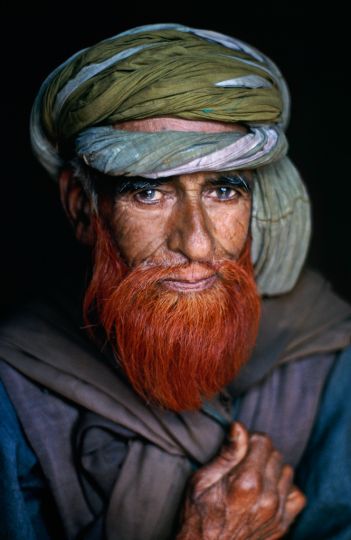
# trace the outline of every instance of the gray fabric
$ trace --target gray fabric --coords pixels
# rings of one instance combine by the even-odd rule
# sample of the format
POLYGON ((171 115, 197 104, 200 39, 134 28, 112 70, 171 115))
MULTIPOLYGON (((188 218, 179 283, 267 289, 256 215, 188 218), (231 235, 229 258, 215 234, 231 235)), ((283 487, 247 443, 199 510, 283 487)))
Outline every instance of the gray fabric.
POLYGON ((251 255, 254 266, 256 281, 261 294, 273 296, 289 292, 295 285, 304 263, 308 250, 311 233, 311 210, 307 192, 299 172, 291 160, 286 156, 278 161, 258 168, 255 172, 255 176, 251 225, 252 242, 251 255))
POLYGON ((77 406, 49 392, 44 388, 32 383, 29 379, 23 376, 1 361, 0 366, 0 374, 9 395, 15 407, 28 439, 34 451, 38 458, 55 500, 63 526, 68 538, 72 539, 93 520, 93 514, 82 492, 80 481, 76 471, 76 462, 72 446, 72 437, 78 421, 80 412, 77 406))
POLYGON ((274 446, 282 453, 286 462, 295 467, 299 462, 305 449, 316 416, 320 398, 324 384, 334 360, 334 354, 321 354, 283 365, 278 369, 273 370, 269 377, 259 384, 250 388, 240 401, 237 417, 251 431, 257 431, 268 433, 272 439, 274 446))
POLYGON ((107 540, 134 540, 141 539, 160 540, 172 538, 176 527, 176 517, 186 483, 191 471, 191 464, 186 457, 176 459, 155 446, 136 441, 129 448, 125 463, 118 478, 111 497, 106 518, 107 540))
POLYGON ((308 270, 304 272, 293 291, 278 298, 265 298, 262 304, 262 311, 258 336, 254 350, 249 362, 242 369, 237 377, 230 385, 230 391, 235 396, 239 396, 261 381, 274 369, 277 363, 284 364, 305 357, 339 350, 349 345, 351 341, 351 309, 350 305, 338 297, 332 290, 329 282, 313 271, 308 270))

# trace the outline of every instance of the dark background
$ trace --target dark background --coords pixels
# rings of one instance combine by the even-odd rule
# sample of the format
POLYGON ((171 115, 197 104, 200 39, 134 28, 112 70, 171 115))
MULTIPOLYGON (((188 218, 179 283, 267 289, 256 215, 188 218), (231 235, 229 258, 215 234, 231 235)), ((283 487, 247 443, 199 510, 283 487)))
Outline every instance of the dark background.
POLYGON ((281 5, 256 6, 250 3, 241 5, 215 3, 201 8, 176 4, 157 9, 148 4, 143 7, 130 3, 116 9, 96 2, 91 9, 87 3, 77 14, 61 4, 54 4, 46 11, 11 14, 2 17, 2 81, 1 238, 1 313, 5 313, 11 305, 55 280, 63 272, 69 276, 80 259, 81 253, 74 240, 60 205, 55 185, 37 163, 31 153, 28 130, 30 108, 42 81, 54 68, 78 50, 133 26, 159 22, 176 22, 200 28, 211 29, 232 35, 250 43, 272 58, 277 63, 286 79, 292 95, 292 112, 287 134, 290 146, 289 155, 301 173, 312 200, 314 229, 309 259, 311 265, 321 270, 338 292, 351 301, 351 258, 349 252, 350 213, 349 144, 349 87, 345 81, 349 76, 349 37, 351 30, 346 27, 348 19, 344 13, 319 10, 307 18, 304 10, 281 5))

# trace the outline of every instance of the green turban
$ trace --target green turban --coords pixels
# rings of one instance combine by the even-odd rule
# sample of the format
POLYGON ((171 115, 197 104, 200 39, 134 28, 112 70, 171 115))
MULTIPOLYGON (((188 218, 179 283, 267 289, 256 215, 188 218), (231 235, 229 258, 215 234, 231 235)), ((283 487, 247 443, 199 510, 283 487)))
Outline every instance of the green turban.
POLYGON ((113 176, 140 176, 154 178, 204 170, 232 170, 236 168, 253 168, 256 179, 253 198, 252 229, 252 254, 257 280, 261 293, 271 295, 287 292, 295 285, 306 256, 310 234, 310 209, 308 195, 298 172, 287 156, 288 146, 285 135, 290 109, 289 93, 283 77, 276 65, 265 55, 253 47, 237 39, 219 33, 172 24, 159 24, 134 28, 78 52, 51 73, 42 86, 33 106, 31 121, 31 137, 34 154, 55 179, 71 154, 78 155, 92 168, 113 176), (120 121, 134 120, 158 116, 170 116, 188 119, 202 119, 245 124, 249 133, 227 132, 216 133, 171 131, 155 133, 141 133, 115 129, 114 124, 120 121))

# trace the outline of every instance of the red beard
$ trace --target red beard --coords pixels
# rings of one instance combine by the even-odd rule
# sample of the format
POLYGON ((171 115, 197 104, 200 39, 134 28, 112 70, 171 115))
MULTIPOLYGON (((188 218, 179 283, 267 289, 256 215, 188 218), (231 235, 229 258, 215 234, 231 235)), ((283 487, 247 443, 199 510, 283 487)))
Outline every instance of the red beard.
POLYGON ((183 293, 165 289, 159 281, 176 274, 180 268, 190 267, 188 263, 174 266, 141 266, 129 270, 116 253, 116 249, 100 221, 95 219, 96 239, 93 276, 85 294, 83 310, 85 322, 91 328, 89 312, 93 309, 122 368, 134 389, 145 401, 175 411, 199 409, 204 398, 208 400, 233 379, 248 359, 256 340, 260 315, 260 300, 256 288, 250 254, 250 242, 248 241, 242 254, 238 261, 226 260, 218 264, 200 264, 216 272, 219 278, 211 288, 193 293, 183 293))

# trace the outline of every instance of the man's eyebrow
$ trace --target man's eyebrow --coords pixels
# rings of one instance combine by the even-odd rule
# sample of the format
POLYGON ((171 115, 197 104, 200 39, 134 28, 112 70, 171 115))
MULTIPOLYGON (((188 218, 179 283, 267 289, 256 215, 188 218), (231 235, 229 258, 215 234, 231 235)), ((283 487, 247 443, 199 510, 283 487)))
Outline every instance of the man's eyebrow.
MULTIPOLYGON (((163 184, 174 182, 174 177, 163 177, 155 179, 149 179, 141 177, 123 177, 123 180, 116 185, 115 190, 116 194, 119 195, 139 190, 146 190, 156 188, 163 184)), ((213 178, 209 177, 206 181, 206 183, 212 186, 217 186, 227 184, 244 189, 247 193, 251 191, 251 182, 245 175, 237 173, 231 173, 227 174, 223 174, 218 178, 213 178)))
POLYGON ((141 177, 133 177, 129 178, 124 176, 123 180, 116 185, 116 194, 122 194, 138 190, 145 190, 157 187, 163 184, 171 182, 173 180, 172 177, 166 177, 155 179, 149 179, 141 177))

